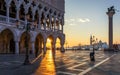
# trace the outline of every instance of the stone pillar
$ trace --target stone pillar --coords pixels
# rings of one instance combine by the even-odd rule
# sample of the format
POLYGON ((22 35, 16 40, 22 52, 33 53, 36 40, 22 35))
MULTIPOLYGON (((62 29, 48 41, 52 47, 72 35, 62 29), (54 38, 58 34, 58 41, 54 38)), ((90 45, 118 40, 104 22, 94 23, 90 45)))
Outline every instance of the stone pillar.
POLYGON ((15 54, 19 54, 19 41, 15 41, 15 54))
POLYGON ((41 15, 39 15, 39 20, 38 29, 41 29, 41 15))
POLYGON ((60 43, 61 47, 61 52, 65 52, 64 46, 65 42, 65 34, 60 35, 62 36, 60 43))
POLYGON ((52 22, 51 24, 52 18, 50 15, 50 21, 49 25, 51 26, 49 26, 51 31, 52 27, 51 29, 52 26, 52 22))
POLYGON ((6 4, 7 14, 6 12, 7 19, 7 23, 9 23, 9 11, 10 5, 6 4))
POLYGON ((16 7, 16 11, 17 11, 16 15, 16 19, 19 20, 19 14, 20 8, 18 7, 16 7))
POLYGON ((46 32, 46 16, 44 19, 44 29, 46 32))
POLYGON ((35 13, 33 13, 32 16, 32 21, 36 20, 35 19, 35 13))
POLYGON ((109 34, 109 41, 108 39, 109 43, 109 49, 113 49, 113 15, 115 14, 115 10, 113 6, 109 8, 108 7, 108 12, 106 14, 108 15, 109 25, 109 32, 108 30, 109 34))
POLYGON ((64 19, 62 19, 62 25, 61 23, 62 30, 62 34, 63 32, 63 31, 64 19))
POLYGON ((25 8, 25 23, 27 26, 27 16, 26 16, 28 12, 28 10, 29 9, 25 8))
POLYGON ((60 30, 60 18, 58 21, 58 30, 60 30))
POLYGON ((36 53, 35 52, 35 42, 31 42, 32 48, 32 54, 36 53))
POLYGON ((55 29, 56 25, 56 17, 54 17, 54 32, 56 28, 55 29))

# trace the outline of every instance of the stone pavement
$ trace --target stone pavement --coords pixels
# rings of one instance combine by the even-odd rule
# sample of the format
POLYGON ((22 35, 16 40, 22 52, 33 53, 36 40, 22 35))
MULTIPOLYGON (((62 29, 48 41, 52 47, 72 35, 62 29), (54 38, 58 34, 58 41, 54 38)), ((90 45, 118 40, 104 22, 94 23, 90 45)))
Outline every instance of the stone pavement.
POLYGON ((84 75, 120 75, 120 53, 115 53, 117 54, 113 54, 115 55, 108 60, 99 66, 94 68, 94 69, 84 75))
POLYGON ((24 55, 8 55, 10 54, 4 55, 0 54, 0 75, 120 75, 120 70, 119 72, 120 66, 119 67, 120 62, 120 56, 119 58, 120 53, 108 53, 101 51, 96 51, 95 53, 95 57, 96 61, 95 62, 91 62, 89 58, 89 55, 90 51, 66 51, 65 53, 61 53, 58 51, 55 52, 57 53, 53 55, 51 50, 48 50, 45 56, 41 56, 41 54, 37 59, 34 59, 34 55, 30 55, 30 61, 33 63, 30 65, 23 65, 24 57, 24 55))

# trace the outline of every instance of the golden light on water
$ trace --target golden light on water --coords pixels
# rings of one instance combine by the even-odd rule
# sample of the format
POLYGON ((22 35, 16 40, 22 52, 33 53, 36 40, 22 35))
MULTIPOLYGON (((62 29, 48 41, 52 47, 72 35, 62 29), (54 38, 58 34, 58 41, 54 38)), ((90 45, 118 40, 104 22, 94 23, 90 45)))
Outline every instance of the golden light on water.
POLYGON ((45 56, 42 60, 40 64, 40 65, 36 71, 34 75, 56 75, 56 72, 55 65, 52 53, 52 50, 47 50, 47 52, 45 56))

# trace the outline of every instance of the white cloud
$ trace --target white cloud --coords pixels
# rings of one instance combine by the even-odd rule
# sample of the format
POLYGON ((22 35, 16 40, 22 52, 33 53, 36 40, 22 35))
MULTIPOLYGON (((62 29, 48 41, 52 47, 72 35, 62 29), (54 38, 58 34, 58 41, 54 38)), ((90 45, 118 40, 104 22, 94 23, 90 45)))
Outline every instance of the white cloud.
POLYGON ((90 22, 90 19, 86 18, 73 18, 69 19, 66 19, 65 22, 66 25, 74 26, 77 25, 81 25, 78 23, 85 23, 90 22))
POLYGON ((78 22, 87 22, 83 19, 78 19, 78 22))
POLYGON ((90 19, 87 18, 83 19, 79 18, 78 21, 79 22, 85 23, 86 22, 90 22, 90 19))
POLYGON ((90 19, 86 18, 86 21, 89 22, 90 22, 90 19))

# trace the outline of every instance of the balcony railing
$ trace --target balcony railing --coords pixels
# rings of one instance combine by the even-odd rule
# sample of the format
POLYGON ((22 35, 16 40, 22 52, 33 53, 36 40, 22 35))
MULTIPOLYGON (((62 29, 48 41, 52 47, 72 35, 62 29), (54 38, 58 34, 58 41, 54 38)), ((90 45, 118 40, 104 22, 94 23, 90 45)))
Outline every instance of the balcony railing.
MULTIPOLYGON (((14 18, 10 18, 9 16, 9 25, 7 21, 8 18, 6 16, 0 15, 0 23, 6 23, 3 25, 9 26, 16 27, 16 19, 14 18)), ((49 31, 60 33, 62 33, 62 30, 55 29, 55 30, 51 28, 51 29, 46 27, 46 31, 49 32, 47 31, 51 32, 49 31)), ((25 22, 25 21, 20 20, 20 28, 22 28, 26 25, 25 22)), ((37 27, 34 29, 38 30, 45 31, 44 28, 43 24, 41 27, 42 28, 37 28, 37 27)))
POLYGON ((6 23, 7 18, 4 16, 0 15, 0 22, 5 23, 6 23))

